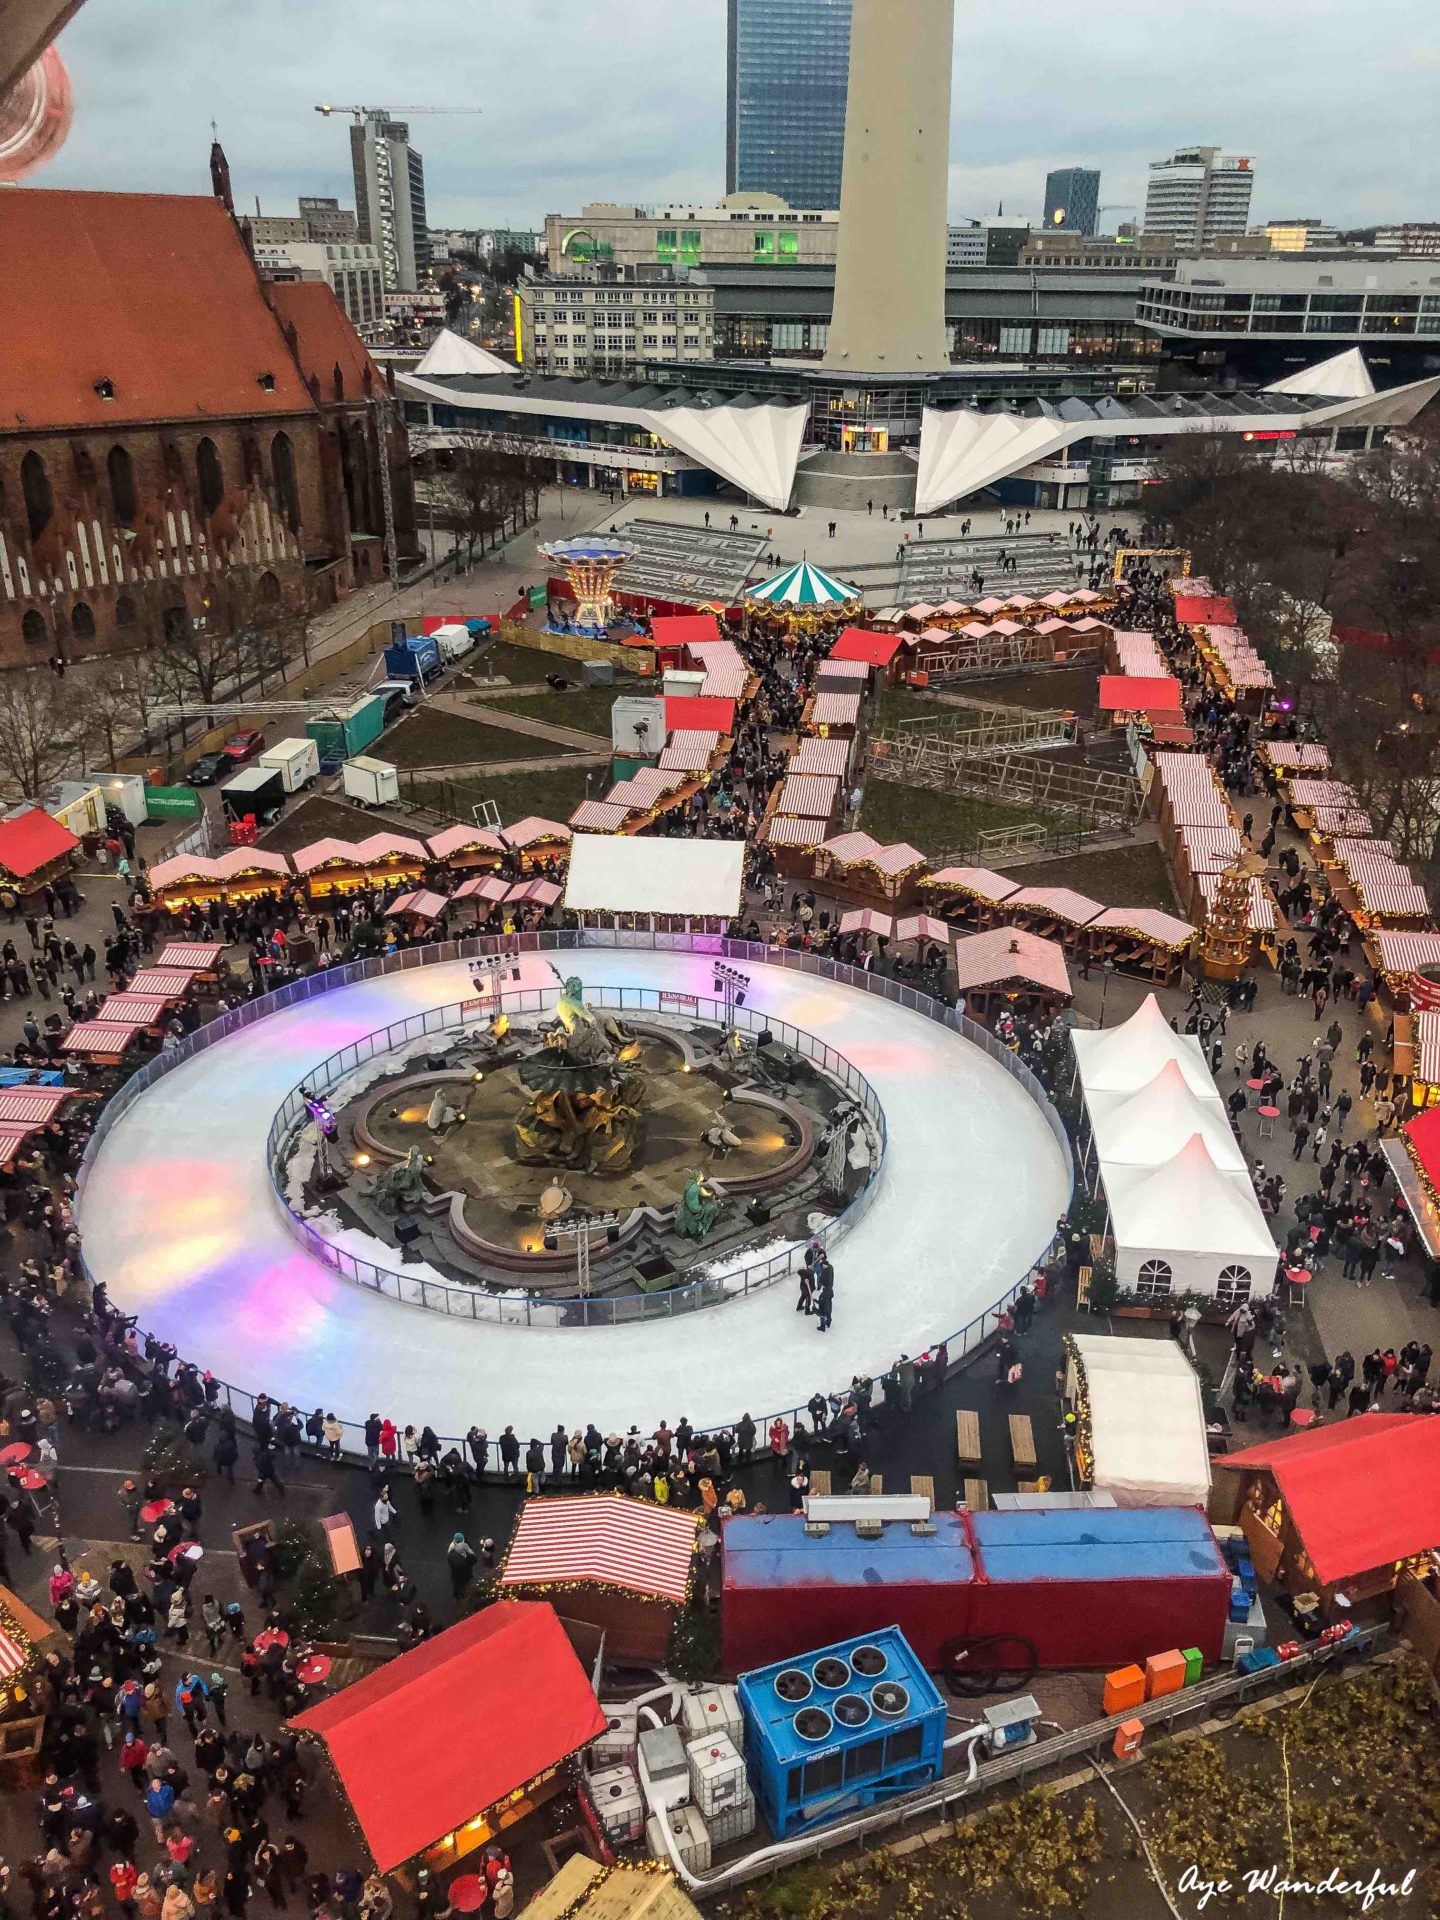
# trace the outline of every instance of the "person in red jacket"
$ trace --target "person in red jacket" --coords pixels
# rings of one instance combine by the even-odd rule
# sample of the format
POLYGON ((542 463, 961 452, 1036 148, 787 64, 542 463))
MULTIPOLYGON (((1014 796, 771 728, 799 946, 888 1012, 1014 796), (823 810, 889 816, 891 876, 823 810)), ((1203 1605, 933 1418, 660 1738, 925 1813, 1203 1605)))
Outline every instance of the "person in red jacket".
POLYGON ((146 1766, 149 1755, 149 1745, 138 1732, 126 1732, 118 1758, 120 1767, 128 1775, 135 1790, 143 1795, 146 1787, 146 1766))
POLYGON ((395 1461, 398 1445, 398 1433, 392 1421, 387 1417, 382 1423, 379 1442, 381 1454, 388 1461, 395 1461))

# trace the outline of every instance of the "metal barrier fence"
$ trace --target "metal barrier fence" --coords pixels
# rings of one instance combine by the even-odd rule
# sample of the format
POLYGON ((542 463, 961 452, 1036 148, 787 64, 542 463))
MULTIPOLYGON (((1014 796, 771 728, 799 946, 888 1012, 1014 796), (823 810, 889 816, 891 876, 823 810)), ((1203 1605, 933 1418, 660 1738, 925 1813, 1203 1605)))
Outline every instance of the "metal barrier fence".
MULTIPOLYGON (((834 981, 887 999, 961 1035, 992 1058, 1024 1088, 1043 1114, 1065 1165, 1067 1198, 1074 1181, 1074 1156, 1062 1122, 1035 1074, 985 1029, 911 986, 807 953, 714 936, 568 929, 507 936, 480 936, 403 950, 310 975, 225 1013, 137 1070, 107 1103, 89 1140, 77 1179, 76 1220, 80 1226, 85 1186, 97 1152, 121 1117, 157 1081, 197 1055, 272 1014, 362 980, 427 966, 488 957, 498 952, 603 949, 685 952, 773 966, 834 981)), ((954 1333, 938 1335, 934 1345, 945 1344, 951 1366, 982 1346, 994 1335, 1001 1311, 1017 1294, 1033 1261, 1046 1253, 1049 1235, 1020 1274, 992 1305, 954 1333)), ((222 1380, 224 1396, 242 1418, 249 1419, 256 1395, 222 1380)), ((793 1431, 804 1406, 796 1406, 754 1416, 762 1434, 776 1417, 784 1419, 793 1431)), ((363 1425, 343 1420, 345 1452, 364 1456, 363 1425)), ((286 1398, 298 1406, 301 1398, 266 1388, 271 1399, 286 1398)), ((443 1442, 463 1447, 463 1436, 445 1436, 443 1442)), ((494 1432, 502 1421, 494 1414, 487 1430, 494 1432)), ((88 1279, 94 1280, 84 1256, 82 1239, 81 1257, 88 1279)), ((713 1426, 734 1427, 737 1418, 713 1426)))
MULTIPOLYGON (((802 1253, 794 1247, 716 1276, 700 1265, 697 1277, 661 1292, 610 1297, 529 1295, 519 1291, 489 1292, 481 1285, 448 1284, 358 1258, 317 1230, 285 1199, 285 1163, 307 1109, 299 1086, 287 1095, 270 1127, 266 1151, 272 1186, 290 1231, 311 1254, 353 1282, 407 1304, 465 1319, 554 1329, 621 1325, 684 1314, 759 1290, 795 1272, 802 1253)), ((769 1030, 781 1043, 815 1062, 844 1087, 877 1129, 881 1148, 865 1186, 844 1211, 811 1237, 833 1247, 864 1217, 872 1203, 888 1140, 884 1113, 872 1087, 844 1056, 800 1028, 747 1007, 727 1011, 723 1002, 700 996, 685 996, 695 1004, 692 1019, 722 1025, 728 1020, 749 1031, 769 1030)), ((322 1097, 366 1063, 387 1056, 409 1042, 472 1027, 477 1016, 460 1001, 379 1028, 329 1057, 308 1074, 301 1086, 322 1097)), ((661 1003, 675 997, 664 989, 601 987, 586 996, 592 1005, 620 1012, 668 1012, 661 1003)), ((545 1011, 558 996, 558 988, 503 994, 497 1008, 512 1016, 545 1011)))

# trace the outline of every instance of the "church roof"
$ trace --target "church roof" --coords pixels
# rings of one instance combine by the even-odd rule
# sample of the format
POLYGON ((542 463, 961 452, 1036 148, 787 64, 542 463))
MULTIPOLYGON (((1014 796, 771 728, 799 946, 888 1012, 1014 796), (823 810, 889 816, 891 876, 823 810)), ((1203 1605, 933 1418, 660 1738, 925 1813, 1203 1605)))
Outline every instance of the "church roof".
POLYGON ((24 189, 0 193, 0 256, 12 269, 0 276, 0 431, 111 427, 157 420, 197 422, 246 416, 275 417, 312 411, 312 403, 231 217, 215 198, 24 189))
POLYGON ((318 379, 321 403, 336 400, 334 375, 337 365, 344 379, 343 399, 350 403, 367 397, 363 379, 368 368, 373 393, 385 391, 385 380, 329 286, 322 281, 274 283, 267 288, 270 303, 281 323, 293 325, 296 333, 295 353, 306 381, 313 375, 318 379))

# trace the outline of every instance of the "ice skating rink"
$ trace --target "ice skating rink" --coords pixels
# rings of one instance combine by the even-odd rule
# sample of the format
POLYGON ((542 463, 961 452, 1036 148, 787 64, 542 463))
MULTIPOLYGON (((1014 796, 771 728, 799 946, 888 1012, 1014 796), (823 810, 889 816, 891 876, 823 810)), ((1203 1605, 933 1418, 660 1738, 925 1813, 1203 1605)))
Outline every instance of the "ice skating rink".
MULTIPOLYGON (((998 1300, 1042 1250, 1069 1195, 1063 1158, 1042 1114, 1007 1071, 959 1036, 880 997, 797 972, 750 963, 749 1007, 792 1022, 844 1053, 870 1082, 884 1109, 890 1139, 878 1194, 867 1215, 836 1248, 835 1326, 827 1335, 797 1312, 790 1281, 703 1311, 634 1325, 541 1330, 449 1318, 366 1291, 310 1257, 292 1237, 269 1181, 265 1137, 282 1098, 328 1055, 387 1023, 470 996, 469 965, 455 961, 362 981, 270 1016, 190 1059, 141 1095, 97 1150, 78 1215, 88 1267, 123 1312, 231 1385, 360 1422, 372 1411, 458 1437, 476 1422, 494 1439, 509 1422, 523 1441, 593 1419, 604 1433, 686 1416, 699 1428, 790 1408, 947 1337, 998 1300)), ((554 956, 590 987, 644 986, 708 996, 712 961, 701 955, 592 948, 554 956)), ((376 1263, 399 1267, 399 1252, 380 1251, 376 1263)))

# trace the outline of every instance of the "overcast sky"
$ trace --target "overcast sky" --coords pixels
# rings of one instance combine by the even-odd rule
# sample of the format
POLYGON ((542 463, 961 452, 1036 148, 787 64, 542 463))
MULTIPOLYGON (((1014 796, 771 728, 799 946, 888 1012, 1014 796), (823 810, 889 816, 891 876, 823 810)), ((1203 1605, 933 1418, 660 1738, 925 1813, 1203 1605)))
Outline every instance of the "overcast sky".
MULTIPOLYGON (((346 118, 317 116, 316 101, 482 109, 481 113, 416 119, 411 135, 424 154, 430 219, 437 227, 532 221, 594 199, 711 202, 724 191, 725 0, 89 0, 60 42, 78 92, 70 143, 33 185, 180 192, 204 192, 211 118, 218 123, 240 205, 292 212, 298 192, 352 196, 346 118)), ((960 0, 956 38, 951 215, 1005 212, 1040 220, 1046 169, 1076 163, 1102 168, 1102 203, 1143 200, 1145 163, 1181 143, 1212 142, 1255 157, 1254 218, 1315 215, 1345 227, 1396 217, 1440 218, 1440 144, 1433 136, 1440 85, 1440 36, 1426 0, 1212 0, 1182 8, 1152 0, 1036 0, 994 8, 960 0)), ((1130 217, 1123 203, 1105 224, 1130 217)))

